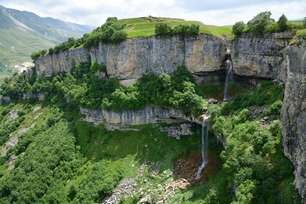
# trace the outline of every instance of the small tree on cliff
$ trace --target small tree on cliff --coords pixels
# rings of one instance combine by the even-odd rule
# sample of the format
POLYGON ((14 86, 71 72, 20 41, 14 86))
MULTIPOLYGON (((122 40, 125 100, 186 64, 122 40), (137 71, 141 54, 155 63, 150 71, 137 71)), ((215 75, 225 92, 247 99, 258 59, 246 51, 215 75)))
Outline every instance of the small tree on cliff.
POLYGON ((277 23, 278 25, 278 30, 282 32, 288 30, 288 21, 287 17, 283 14, 279 19, 277 23))
POLYGON ((155 34, 158 36, 162 36, 171 35, 172 33, 172 29, 169 25, 164 23, 159 23, 161 24, 156 24, 155 29, 155 34))
POLYGON ((265 33, 266 31, 267 26, 275 20, 271 19, 271 12, 267 11, 266 12, 262 12, 257 15, 251 20, 247 23, 249 32, 253 33, 255 35, 261 35, 265 33))
POLYGON ((246 26, 244 22, 240 21, 240 22, 235 23, 232 29, 233 34, 236 36, 241 36, 239 35, 243 34, 244 31, 246 26))

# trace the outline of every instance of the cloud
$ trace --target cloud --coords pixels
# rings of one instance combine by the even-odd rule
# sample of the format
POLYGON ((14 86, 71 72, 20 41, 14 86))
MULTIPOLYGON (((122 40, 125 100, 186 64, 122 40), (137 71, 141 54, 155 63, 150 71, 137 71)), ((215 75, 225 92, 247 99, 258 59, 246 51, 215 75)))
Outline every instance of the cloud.
POLYGON ((232 24, 237 21, 242 20, 247 21, 261 11, 269 10, 273 12, 273 17, 278 18, 283 12, 291 19, 298 19, 306 16, 306 0, 294 0, 290 1, 286 0, 201 0, 156 0, 152 1, 142 0, 0 0, 0 4, 5 6, 22 10, 32 11, 41 16, 49 16, 72 22, 97 26, 103 24, 108 16, 116 16, 120 18, 138 17, 151 15, 155 16, 172 17, 182 18, 192 20, 199 20, 205 23, 221 25, 226 24, 232 24))

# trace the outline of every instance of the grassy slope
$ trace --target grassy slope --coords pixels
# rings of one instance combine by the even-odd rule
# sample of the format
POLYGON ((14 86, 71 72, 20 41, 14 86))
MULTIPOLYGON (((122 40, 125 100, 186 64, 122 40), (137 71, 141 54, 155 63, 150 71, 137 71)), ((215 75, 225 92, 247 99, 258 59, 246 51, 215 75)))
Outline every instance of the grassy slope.
POLYGON ((20 63, 31 60, 30 56, 32 52, 40 49, 47 48, 54 46, 56 43, 45 39, 38 35, 30 31, 17 28, 10 28, 8 29, 0 29, 0 61, 4 64, 13 64, 20 63))
POLYGON ((126 30, 128 34, 128 38, 145 37, 153 36, 154 35, 155 25, 159 23, 166 23, 172 26, 174 26, 182 24, 196 24, 200 25, 200 32, 203 33, 211 34, 217 36, 224 36, 231 37, 232 35, 231 30, 231 26, 220 26, 206 25, 198 21, 187 21, 182 19, 166 18, 144 17, 140 17, 142 18, 137 18, 123 19, 119 20, 120 25, 121 24, 125 24, 126 25, 125 30, 126 30))

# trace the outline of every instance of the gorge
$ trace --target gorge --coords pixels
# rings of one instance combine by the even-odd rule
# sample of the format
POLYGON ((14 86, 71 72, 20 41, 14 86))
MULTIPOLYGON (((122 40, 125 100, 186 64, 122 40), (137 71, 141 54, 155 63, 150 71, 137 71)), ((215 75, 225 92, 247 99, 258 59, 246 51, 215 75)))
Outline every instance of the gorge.
MULTIPOLYGON (((196 195, 199 202, 214 203, 298 203, 299 199, 291 188, 291 177, 294 173, 294 187, 297 191, 302 203, 306 203, 306 132, 305 128, 306 116, 306 48, 305 40, 300 39, 297 44, 294 34, 289 31, 265 34, 258 36, 246 32, 232 39, 205 33, 190 35, 173 34, 173 35, 130 38, 114 43, 98 41, 96 45, 88 47, 77 46, 55 52, 45 51, 34 60, 35 67, 14 78, 12 84, 4 84, 0 119, 8 128, 2 131, 22 142, 13 145, 4 161, 17 174, 3 173, 5 179, 0 186, 0 195, 9 202, 20 199, 14 197, 15 193, 24 190, 15 182, 23 172, 42 172, 42 169, 28 168, 27 155, 21 152, 33 150, 31 157, 35 158, 43 164, 44 160, 37 156, 38 149, 51 147, 42 154, 53 153, 58 160, 46 156, 46 160, 51 163, 47 172, 52 176, 54 168, 62 168, 59 174, 64 175, 66 179, 62 184, 59 179, 51 185, 53 194, 48 194, 49 188, 45 188, 44 193, 29 194, 27 198, 35 200, 54 201, 57 193, 71 203, 98 202, 112 196, 114 187, 128 186, 137 192, 133 203, 188 203, 196 195), (86 189, 92 189, 92 186, 99 186, 91 190, 94 198, 87 198, 86 189), (39 128, 32 132, 29 123, 33 121, 39 128), (165 132, 178 140, 164 138, 165 132), (23 134, 13 134, 20 126, 23 134), (134 178, 128 184, 124 183, 128 177, 134 178), (290 160, 291 164, 284 158, 283 153, 290 160), (49 135, 54 132, 55 136, 48 139, 49 135), (193 138, 189 133, 193 134, 201 137, 193 138), (57 145, 53 152, 52 145, 57 145)), ((22 177, 29 184, 28 177, 22 177)), ((41 185, 47 181, 41 179, 41 185)))

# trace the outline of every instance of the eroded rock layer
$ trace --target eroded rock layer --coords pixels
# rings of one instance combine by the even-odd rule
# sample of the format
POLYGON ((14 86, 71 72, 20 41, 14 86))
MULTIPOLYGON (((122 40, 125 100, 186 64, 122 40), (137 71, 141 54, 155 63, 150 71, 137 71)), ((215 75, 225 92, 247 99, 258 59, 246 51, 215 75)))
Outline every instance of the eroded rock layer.
POLYGON ((297 188, 305 203, 306 203, 306 198, 305 200, 306 192, 306 48, 293 47, 289 47, 283 52, 285 52, 287 68, 287 78, 283 106, 282 110, 283 136, 283 141, 284 151, 287 157, 293 162, 295 169, 295 183, 297 188))

